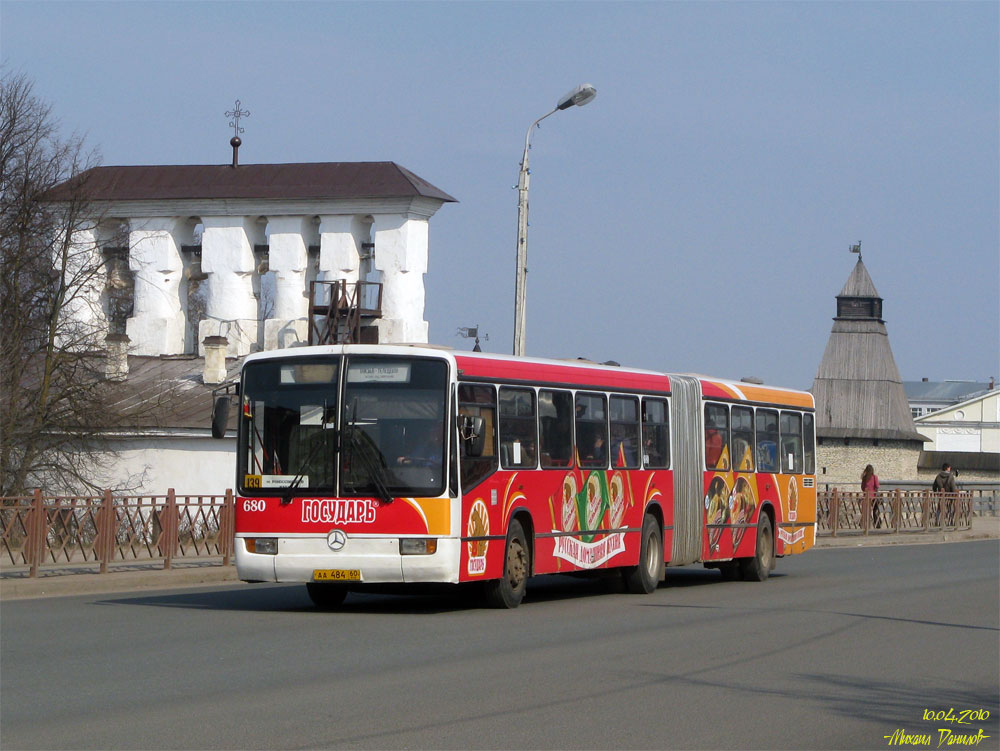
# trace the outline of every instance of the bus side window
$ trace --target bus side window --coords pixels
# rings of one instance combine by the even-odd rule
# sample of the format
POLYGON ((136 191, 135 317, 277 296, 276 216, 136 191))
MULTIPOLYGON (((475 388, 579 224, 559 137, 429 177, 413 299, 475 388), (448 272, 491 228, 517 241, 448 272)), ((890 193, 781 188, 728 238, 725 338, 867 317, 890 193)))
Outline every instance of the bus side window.
POLYGON ((753 411, 750 407, 733 406, 731 410, 732 432, 732 458, 735 469, 739 471, 754 472, 754 454, 753 450, 754 438, 753 411))
POLYGON ((638 451, 640 430, 638 397, 611 396, 610 400, 611 456, 611 465, 615 468, 639 468, 639 456, 638 451))
POLYGON ((778 472, 779 468, 778 457, 778 413, 773 410, 757 409, 756 414, 756 447, 757 471, 762 472, 778 472))
POLYGON ((803 416, 804 458, 804 470, 806 474, 815 474, 816 461, 815 444, 814 415, 806 412, 803 416))
POLYGON ((606 468, 608 464, 608 453, 607 448, 608 426, 606 404, 606 397, 602 394, 577 393, 575 402, 576 420, 576 445, 580 466, 588 468, 606 468))
POLYGON ((668 403, 664 400, 647 398, 642 400, 643 466, 648 469, 668 468, 670 455, 669 444, 669 418, 668 403))
POLYGON ((459 440, 461 459, 461 486, 464 492, 480 483, 497 469, 496 434, 496 398, 495 389, 491 386, 461 384, 458 391, 459 405, 459 423, 461 427, 463 417, 482 417, 484 438, 482 455, 475 457, 467 456, 467 441, 459 440))
POLYGON ((543 390, 539 390, 538 401, 540 440, 540 461, 543 468, 568 467, 572 465, 573 429, 573 398, 571 393, 566 391, 543 390))
POLYGON ((537 429, 536 425, 535 392, 529 389, 501 387, 499 391, 499 415, 500 455, 501 465, 505 468, 532 468, 536 466, 537 429))
POLYGON ((705 404, 705 447, 706 469, 730 470, 729 431, 729 411, 727 405, 717 404, 705 404))
POLYGON ((802 414, 794 412, 782 411, 780 415, 780 427, 781 465, 783 473, 803 473, 802 414))

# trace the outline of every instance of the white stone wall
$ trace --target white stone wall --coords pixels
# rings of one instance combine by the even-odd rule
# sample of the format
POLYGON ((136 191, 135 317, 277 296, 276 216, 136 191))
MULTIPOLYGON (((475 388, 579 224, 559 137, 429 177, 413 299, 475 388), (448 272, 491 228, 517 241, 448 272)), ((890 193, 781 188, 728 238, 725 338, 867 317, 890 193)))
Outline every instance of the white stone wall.
POLYGON ((204 354, 202 343, 207 336, 225 336, 229 343, 228 355, 237 357, 247 355, 254 349, 258 339, 258 303, 254 290, 254 275, 256 271, 256 262, 253 251, 254 244, 263 244, 264 231, 256 217, 202 216, 203 227, 201 269, 207 276, 208 291, 205 312, 206 319, 199 323, 199 354, 204 354))
POLYGON ((134 278, 133 298, 134 302, 133 315, 128 319, 126 329, 132 353, 140 355, 183 354, 185 350, 185 305, 181 291, 184 265, 180 250, 179 233, 185 221, 174 218, 157 218, 133 218, 129 224, 129 266, 134 278))
MULTIPOLYGON (((427 343, 428 325, 424 318, 424 276, 428 267, 428 220, 440 204, 436 201, 354 201, 336 211, 325 211, 336 201, 298 211, 267 204, 248 206, 242 214, 234 202, 190 201, 171 215, 142 215, 143 206, 122 206, 128 227, 129 268, 133 276, 133 309, 126 326, 131 354, 150 355, 204 354, 203 341, 207 336, 226 336, 229 356, 238 358, 253 351, 301 345, 308 341, 309 281, 381 282, 383 319, 376 322, 381 343, 427 343), (253 248, 268 245, 268 269, 261 268, 253 248), (201 256, 184 252, 184 245, 200 245, 201 256), (319 257, 309 253, 310 246, 319 246, 319 257), (196 224, 203 228, 199 239, 193 235, 196 224), (363 246, 373 242, 373 254, 363 246)), ((95 276, 69 309, 74 320, 85 321, 102 340, 108 329, 103 309, 106 295, 104 276, 95 276)), ((73 235, 77 262, 103 263, 102 251, 108 240, 95 225, 73 235)), ((365 298, 362 307, 371 307, 376 300, 365 298)))
POLYGON ((423 319, 425 300, 423 276, 427 272, 428 252, 428 223, 425 217, 405 215, 378 215, 374 216, 375 254, 375 268, 381 272, 383 285, 382 318, 377 322, 380 342, 409 343, 426 343, 428 339, 428 324, 423 319))
POLYGON ((859 490, 861 474, 867 464, 872 464, 880 480, 905 481, 916 481, 920 479, 917 468, 921 447, 916 442, 879 440, 877 447, 872 439, 851 438, 846 446, 843 438, 824 438, 822 444, 817 446, 817 482, 820 488, 828 487, 839 487, 846 490, 859 490))
POLYGON ((63 233, 54 244, 55 257, 53 261, 57 270, 62 272, 64 282, 70 293, 60 314, 63 318, 60 324, 58 340, 61 346, 82 350, 92 349, 101 345, 108 331, 108 324, 103 305, 106 276, 103 271, 103 260, 100 229, 95 223, 77 229, 68 237, 63 233))
POLYGON ((225 490, 235 488, 235 438, 214 439, 207 435, 203 437, 181 436, 177 437, 141 438, 111 443, 111 449, 118 452, 115 462, 114 474, 100 479, 108 487, 121 487, 130 477, 143 476, 143 482, 137 492, 148 494, 165 494, 168 488, 174 488, 178 494, 224 494, 225 490))
POLYGON ((299 216, 269 218, 267 227, 269 250, 269 273, 273 280, 273 299, 268 299, 262 294, 261 302, 264 319, 264 349, 268 350, 298 345, 308 342, 308 324, 307 273, 309 261, 308 248, 312 236, 316 234, 315 223, 311 217, 299 216))

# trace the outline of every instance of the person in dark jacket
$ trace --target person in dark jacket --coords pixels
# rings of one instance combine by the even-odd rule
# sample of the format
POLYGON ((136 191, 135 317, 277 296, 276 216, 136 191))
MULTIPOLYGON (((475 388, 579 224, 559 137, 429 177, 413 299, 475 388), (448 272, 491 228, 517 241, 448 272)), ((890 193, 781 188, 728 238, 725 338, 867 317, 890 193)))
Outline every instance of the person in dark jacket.
POLYGON ((952 466, 947 462, 943 464, 942 469, 936 477, 933 483, 932 488, 934 492, 944 492, 953 493, 957 492, 952 466))
MULTIPOLYGON (((942 470, 938 473, 932 485, 932 491, 942 493, 956 493, 957 489, 952 466, 946 462, 942 465, 942 470)), ((937 521, 940 522, 940 513, 942 504, 946 504, 946 523, 949 525, 953 524, 955 513, 955 499, 942 499, 938 501, 938 508, 937 521)))

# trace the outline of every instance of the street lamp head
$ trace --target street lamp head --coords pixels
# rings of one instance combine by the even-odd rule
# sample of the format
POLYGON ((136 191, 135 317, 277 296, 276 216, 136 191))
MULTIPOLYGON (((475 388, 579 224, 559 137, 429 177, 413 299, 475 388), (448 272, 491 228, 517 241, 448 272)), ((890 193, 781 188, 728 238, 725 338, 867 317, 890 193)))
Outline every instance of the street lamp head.
POLYGON ((582 106, 593 100, 596 96, 596 89, 589 82, 578 86, 572 90, 559 100, 557 106, 557 110, 564 110, 572 106, 582 106))

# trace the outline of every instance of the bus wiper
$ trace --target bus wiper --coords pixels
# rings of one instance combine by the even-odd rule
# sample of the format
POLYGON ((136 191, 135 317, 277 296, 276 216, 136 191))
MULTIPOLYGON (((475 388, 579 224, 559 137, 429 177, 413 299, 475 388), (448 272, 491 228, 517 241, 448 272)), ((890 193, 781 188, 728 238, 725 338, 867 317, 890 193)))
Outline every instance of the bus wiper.
POLYGON ((288 488, 289 494, 284 500, 285 504, 291 501, 291 491, 296 490, 304 478, 307 469, 315 458, 320 447, 324 446, 326 442, 323 438, 323 433, 327 428, 327 404, 324 399, 323 410, 323 414, 321 420, 321 432, 313 437, 316 438, 310 447, 304 461, 301 463, 299 472, 296 474, 288 488))
POLYGON ((357 454, 371 483, 374 487, 379 498, 385 503, 392 503, 394 499, 389 491, 384 478, 384 470, 364 434, 359 435, 357 431, 353 431, 351 435, 353 444, 357 446, 357 454))
MULTIPOLYGON (((385 482, 384 470, 380 462, 380 457, 376 455, 368 437, 363 431, 358 431, 356 427, 357 399, 355 399, 353 406, 353 414, 345 430, 347 434, 348 454, 347 459, 348 465, 356 453, 369 481, 374 488, 379 499, 388 505, 394 500, 385 482)), ((352 483, 352 489, 357 490, 357 483, 352 483)))

